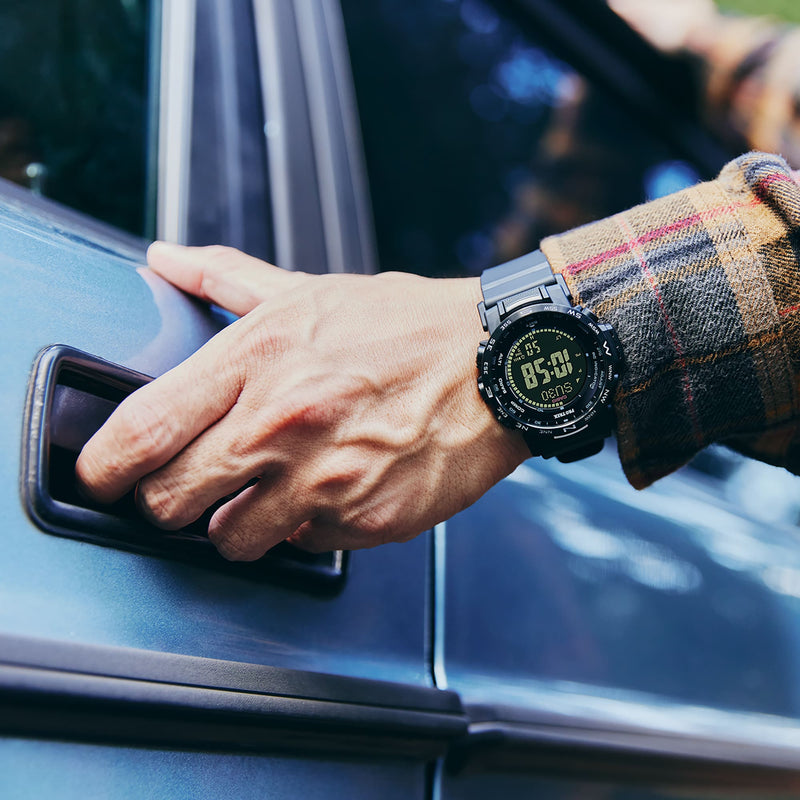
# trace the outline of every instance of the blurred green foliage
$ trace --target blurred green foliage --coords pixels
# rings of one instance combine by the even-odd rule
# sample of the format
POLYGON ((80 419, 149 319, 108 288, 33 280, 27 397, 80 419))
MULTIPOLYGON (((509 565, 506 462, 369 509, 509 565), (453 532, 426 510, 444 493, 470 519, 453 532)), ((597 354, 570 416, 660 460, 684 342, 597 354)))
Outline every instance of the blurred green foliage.
POLYGON ((753 15, 770 16, 789 22, 800 23, 800 4, 795 0, 718 0, 718 5, 721 9, 753 15))

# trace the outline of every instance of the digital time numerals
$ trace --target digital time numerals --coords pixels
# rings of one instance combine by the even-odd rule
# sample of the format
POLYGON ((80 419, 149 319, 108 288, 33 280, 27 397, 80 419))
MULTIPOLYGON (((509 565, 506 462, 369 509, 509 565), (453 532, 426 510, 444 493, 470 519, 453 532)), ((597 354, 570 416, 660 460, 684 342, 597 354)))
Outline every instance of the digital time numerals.
POLYGON ((557 351, 550 354, 549 365, 545 366, 547 359, 543 357, 535 358, 531 361, 522 364, 521 369, 527 389, 536 389, 540 384, 545 385, 554 380, 559 380, 565 378, 572 373, 573 367, 568 350, 565 348, 561 351, 557 351))
POLYGON ((506 375, 509 386, 525 403, 541 408, 551 408, 565 405, 578 395, 586 379, 586 357, 580 344, 574 336, 555 328, 546 328, 528 332, 517 340, 509 350, 506 368, 506 375))

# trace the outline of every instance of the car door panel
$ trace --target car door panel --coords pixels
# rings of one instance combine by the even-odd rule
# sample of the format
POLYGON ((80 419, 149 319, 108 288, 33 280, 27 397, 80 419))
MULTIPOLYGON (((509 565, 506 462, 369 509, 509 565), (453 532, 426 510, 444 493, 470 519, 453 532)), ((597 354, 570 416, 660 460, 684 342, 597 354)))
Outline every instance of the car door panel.
MULTIPOLYGON (((436 554, 441 597, 437 605, 437 685, 458 691, 470 719, 469 734, 451 753, 450 765, 455 774, 502 770, 568 775, 579 760, 585 775, 597 771, 614 780, 628 780, 639 769, 651 779, 692 788, 713 781, 719 768, 737 786, 795 785, 798 767, 797 652, 793 637, 795 604, 786 600, 787 587, 771 580, 775 570, 797 574, 796 531, 792 525, 764 525, 718 495, 713 479, 706 488, 695 472, 670 476, 643 495, 626 484, 611 446, 599 455, 577 465, 542 462, 524 465, 471 508, 437 529, 436 554), (667 759, 666 776, 659 776, 655 754, 667 759), (476 585, 493 587, 479 596, 468 593, 476 585)), ((762 480, 794 481, 766 467, 762 480)), ((458 779, 441 796, 462 797, 458 779)))
POLYGON ((3 429, 3 477, 7 557, 0 564, 0 592, 4 597, 0 619, 4 631, 312 668, 320 667, 349 674, 372 674, 376 666, 388 677, 426 684, 425 631, 426 543, 422 540, 412 546, 364 553, 339 597, 324 599, 183 565, 50 536, 38 529, 26 515, 19 496, 20 441, 23 431, 26 384, 38 351, 47 344, 64 343, 150 374, 157 374, 184 358, 222 324, 222 319, 141 269, 131 250, 114 252, 87 243, 63 220, 61 229, 34 217, 30 208, 24 221, 6 210, 0 223, 0 264, 7 311, 3 319, 4 338, 15 345, 3 349, 3 410, 8 423, 3 429), (394 604, 407 610, 403 615, 389 613, 394 604))
MULTIPOLYGON (((356 554, 339 591, 321 593, 203 566, 56 535, 42 528, 26 512, 23 455, 30 436, 25 397, 38 351, 54 343, 67 343, 106 360, 155 376, 179 362, 228 321, 227 317, 186 297, 142 268, 143 245, 104 229, 96 237, 81 218, 42 200, 17 213, 8 207, 0 212, 0 292, 7 300, 2 334, 15 346, 3 348, 0 360, 4 376, 0 397, 6 423, 2 430, 0 468, 6 554, 0 565, 0 732, 87 741, 130 742, 154 748, 315 753, 308 776, 294 761, 273 757, 249 761, 258 770, 284 770, 280 791, 306 783, 309 791, 353 792, 362 780, 385 796, 422 796, 425 761, 443 753, 449 741, 463 732, 465 721, 457 696, 432 688, 428 659, 427 601, 429 588, 428 543, 425 536, 407 546, 390 546, 356 554), (332 753, 339 753, 326 781, 319 777, 332 753)), ((68 753, 86 753, 88 775, 116 756, 120 762, 109 774, 114 787, 137 759, 160 781, 170 780, 163 753, 29 742, 26 746, 4 738, 0 751, 11 754, 22 746, 33 765, 50 746, 64 759, 68 753)), ((183 770, 200 774, 216 758, 184 755, 183 770)), ((21 766, 8 780, 36 783, 21 766)), ((16 189, 7 190, 12 202, 23 199, 16 189)), ((37 776, 48 785, 52 771, 37 776)))
MULTIPOLYGON (((76 447, 105 412, 101 404, 114 380, 113 403, 120 399, 118 383, 137 372, 128 388, 181 362, 230 321, 230 315, 190 299, 144 268, 144 242, 10 185, 0 186, 0 293, 4 300, 1 401, 6 424, 2 426, 0 467, 6 554, 0 566, 0 756, 6 768, 1 791, 48 792, 58 765, 83 760, 85 778, 59 786, 61 796, 94 790, 122 795, 133 771, 147 771, 156 796, 181 796, 202 783, 202 796, 220 796, 219 780, 207 776, 218 769, 229 793, 245 797, 260 777, 276 795, 342 796, 423 797, 429 781, 425 763, 439 756, 467 725, 457 695, 434 688, 429 663, 430 540, 355 553, 342 580, 327 589, 223 564, 206 544, 204 560, 187 558, 179 541, 166 551, 113 537, 100 516, 92 530, 80 512, 53 519, 40 513, 30 481, 48 489, 33 461, 37 435, 76 447)), ((149 59, 163 68, 149 83, 180 94, 184 108, 194 107, 190 128, 162 103, 161 136, 149 135, 149 144, 176 136, 192 153, 160 162, 158 216, 158 228, 240 245, 253 242, 264 256, 276 245, 290 267, 307 243, 322 243, 322 259, 308 268, 370 270, 369 240, 350 109, 338 109, 348 90, 333 10, 314 5, 296 15, 293 8, 239 0, 234 6, 214 2, 178 3, 163 11, 164 34, 150 44, 181 51, 149 59), (219 205, 206 214, 203 194, 222 186, 219 205), (220 95, 220 102, 187 102, 210 88, 220 95), (337 140, 333 162, 324 159, 328 136, 337 140), (242 170, 248 170, 246 209, 236 187, 244 185, 242 170), (250 34, 233 56, 230 48, 249 26, 250 34), (193 50, 194 13, 201 46, 193 50), (309 205, 289 203, 281 188, 309 205), (326 216, 305 212, 327 204, 326 216), (345 197, 341 214, 330 205, 345 197), (265 75, 272 89, 260 94, 265 75)), ((80 511, 81 500, 73 491, 56 502, 80 511)), ((148 788, 139 779, 134 794, 144 797, 148 788)))
MULTIPOLYGON (((702 455, 690 469, 638 494, 627 484, 612 444, 601 455, 569 466, 534 458, 460 514, 437 527, 434 537, 433 669, 437 687, 458 691, 469 719, 468 734, 453 744, 436 780, 440 797, 615 796, 658 796, 614 785, 680 783, 679 792, 702 794, 702 782, 769 787, 771 780, 796 788, 798 749, 796 577, 798 573, 796 479, 718 450, 702 455), (603 785, 543 782, 542 776, 555 773, 571 778, 602 778, 603 785)), ((652 50, 602 1, 499 0, 495 2, 364 4, 342 0, 373 194, 379 253, 383 263, 430 275, 470 275, 536 248, 540 239, 715 175, 730 153, 709 135, 691 106, 689 67, 652 50)))
POLYGON ((140 800, 171 797, 213 800, 233 794, 239 800, 301 796, 310 800, 344 797, 379 797, 388 800, 414 800, 424 797, 424 767, 413 763, 374 758, 370 759, 319 757, 313 761, 291 756, 263 756, 249 754, 121 747, 42 740, 9 739, 0 741, 0 768, 5 796, 16 798, 60 797, 64 800, 84 800, 88 797, 140 800))

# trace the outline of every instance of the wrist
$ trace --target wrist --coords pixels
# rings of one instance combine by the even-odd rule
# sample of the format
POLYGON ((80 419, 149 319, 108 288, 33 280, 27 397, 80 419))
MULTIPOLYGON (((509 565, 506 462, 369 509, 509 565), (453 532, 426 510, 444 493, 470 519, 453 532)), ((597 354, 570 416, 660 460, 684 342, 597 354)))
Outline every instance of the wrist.
POLYGON ((476 363, 476 355, 479 346, 487 337, 478 312, 478 306, 483 300, 480 278, 458 279, 458 314, 464 321, 461 339, 466 344, 462 358, 468 367, 464 388, 465 418, 471 420, 471 426, 495 461, 497 471, 503 476, 511 472, 532 455, 521 433, 500 424, 481 396, 478 387, 476 363))

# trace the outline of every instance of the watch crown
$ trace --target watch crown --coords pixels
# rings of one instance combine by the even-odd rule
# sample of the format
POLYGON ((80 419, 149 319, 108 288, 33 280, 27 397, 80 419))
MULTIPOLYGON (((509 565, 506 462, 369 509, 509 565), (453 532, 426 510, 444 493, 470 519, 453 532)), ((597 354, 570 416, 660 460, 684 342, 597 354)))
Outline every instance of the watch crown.
MULTIPOLYGON (((477 387, 481 396, 482 396, 485 401, 489 402, 493 398, 493 394, 491 388, 487 387, 480 377, 477 382, 477 387)), ((497 415, 497 409, 493 409, 495 412, 497 415)))

